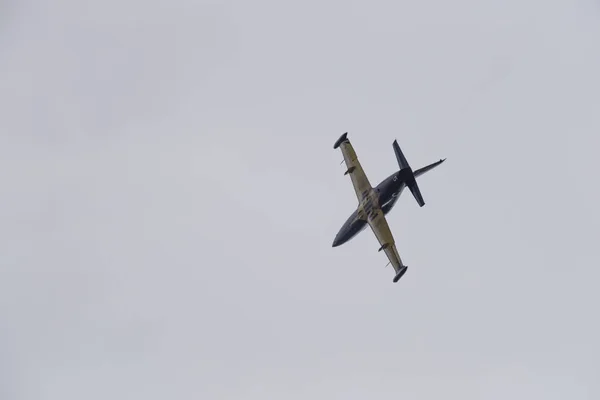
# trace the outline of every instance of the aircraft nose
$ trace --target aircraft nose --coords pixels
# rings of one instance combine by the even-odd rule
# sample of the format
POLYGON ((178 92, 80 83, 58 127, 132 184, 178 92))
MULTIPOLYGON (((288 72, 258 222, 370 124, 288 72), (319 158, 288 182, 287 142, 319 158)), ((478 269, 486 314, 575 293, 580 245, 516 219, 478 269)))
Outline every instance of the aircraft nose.
POLYGON ((341 244, 341 240, 339 236, 340 235, 336 235, 336 236, 332 244, 332 247, 336 247, 340 245, 341 244))

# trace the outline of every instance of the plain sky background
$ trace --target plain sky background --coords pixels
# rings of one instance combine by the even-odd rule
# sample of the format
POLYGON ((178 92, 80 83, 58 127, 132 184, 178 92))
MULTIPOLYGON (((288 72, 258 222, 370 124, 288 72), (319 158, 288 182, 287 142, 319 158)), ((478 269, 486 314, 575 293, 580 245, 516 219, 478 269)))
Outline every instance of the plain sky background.
POLYGON ((157 1, 3 0, 0 13, 0 400, 142 399, 600 399, 600 255, 599 169, 600 121, 600 4, 597 0, 423 1, 157 1), (397 169, 391 142, 397 139, 414 169, 447 156, 446 163, 419 179, 426 206, 420 209, 407 191, 387 218, 409 271, 398 284, 392 284, 393 272, 370 229, 340 248, 330 247, 336 232, 358 203, 333 142, 346 130, 373 185, 397 169))

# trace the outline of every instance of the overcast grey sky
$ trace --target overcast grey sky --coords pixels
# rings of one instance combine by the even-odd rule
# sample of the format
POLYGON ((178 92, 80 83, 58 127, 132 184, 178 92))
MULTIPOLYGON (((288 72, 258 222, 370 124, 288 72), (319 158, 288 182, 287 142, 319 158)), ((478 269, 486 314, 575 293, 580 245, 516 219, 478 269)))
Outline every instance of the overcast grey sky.
POLYGON ((1 400, 142 399, 587 399, 600 399, 600 291, 598 152, 600 143, 600 4, 597 0, 423 1, 221 1, 57 0, 52 2, 4 0, 0 7, 0 392, 1 400), (420 209, 407 191, 387 218, 409 271, 398 284, 370 229, 340 248, 331 248, 332 238, 358 203, 333 142, 346 130, 373 185, 397 169, 391 142, 397 138, 414 169, 447 156, 448 162, 419 179, 426 206, 420 209))

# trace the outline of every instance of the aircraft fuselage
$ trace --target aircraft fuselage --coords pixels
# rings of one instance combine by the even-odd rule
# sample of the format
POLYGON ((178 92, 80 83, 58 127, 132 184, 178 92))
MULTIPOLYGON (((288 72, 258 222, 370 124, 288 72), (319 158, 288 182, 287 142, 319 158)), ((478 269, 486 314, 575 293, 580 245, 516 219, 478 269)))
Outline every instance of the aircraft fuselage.
MULTIPOLYGON (((374 197, 377 204, 370 204, 373 202, 367 201, 370 206, 380 207, 385 215, 389 213, 396 203, 406 185, 406 179, 404 171, 400 170, 391 175, 378 184, 373 190, 375 195, 374 197)), ((353 238, 359 233, 366 228, 367 224, 366 218, 364 214, 365 210, 364 203, 361 202, 355 211, 350 215, 337 234, 333 243, 333 247, 339 246, 347 242, 353 238)))

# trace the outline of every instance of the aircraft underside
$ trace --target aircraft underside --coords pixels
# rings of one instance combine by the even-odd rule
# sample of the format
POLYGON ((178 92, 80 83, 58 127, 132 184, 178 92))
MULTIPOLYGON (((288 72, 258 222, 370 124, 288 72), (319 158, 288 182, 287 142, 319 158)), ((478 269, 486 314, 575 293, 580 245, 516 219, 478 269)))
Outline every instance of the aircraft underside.
POLYGON ((386 219, 387 215, 395 205, 404 188, 408 187, 419 206, 423 207, 425 203, 416 179, 419 176, 441 164, 445 159, 440 160, 415 171, 409 165, 396 140, 392 144, 400 169, 391 175, 373 189, 357 157, 353 147, 347 137, 346 132, 334 143, 334 149, 341 148, 347 168, 345 174, 350 176, 359 204, 357 208, 345 222, 334 239, 332 246, 337 247, 349 241, 369 225, 380 244, 379 251, 384 251, 396 273, 393 282, 397 282, 405 273, 408 267, 403 263, 397 250, 394 239, 386 219))

